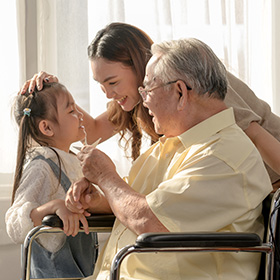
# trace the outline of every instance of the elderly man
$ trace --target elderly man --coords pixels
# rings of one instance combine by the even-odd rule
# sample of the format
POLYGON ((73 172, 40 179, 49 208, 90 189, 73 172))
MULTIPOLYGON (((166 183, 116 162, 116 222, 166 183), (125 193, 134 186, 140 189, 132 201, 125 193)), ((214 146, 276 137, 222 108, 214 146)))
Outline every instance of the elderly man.
MULTIPOLYGON (((113 212, 117 218, 110 238, 104 251, 99 257, 93 279, 107 279, 113 256, 119 249, 134 242, 138 235, 145 232, 237 231, 254 232, 263 236, 263 227, 261 213, 263 199, 271 192, 272 187, 261 157, 251 141, 235 123, 232 108, 227 108, 223 100, 227 91, 226 71, 225 67, 208 46, 197 39, 187 39, 152 45, 152 57, 147 66, 144 87, 138 88, 145 105, 152 116, 156 132, 164 136, 137 159, 133 165, 126 181, 118 175, 112 162, 106 155, 97 149, 86 146, 78 155, 82 165, 85 178, 74 184, 67 194, 66 204, 70 210, 77 212, 107 213, 113 212), (93 188, 88 182, 98 185, 103 194, 93 188)), ((244 253, 201 253, 133 254, 126 258, 122 264, 121 279, 257 279, 260 256, 256 254, 244 253)))

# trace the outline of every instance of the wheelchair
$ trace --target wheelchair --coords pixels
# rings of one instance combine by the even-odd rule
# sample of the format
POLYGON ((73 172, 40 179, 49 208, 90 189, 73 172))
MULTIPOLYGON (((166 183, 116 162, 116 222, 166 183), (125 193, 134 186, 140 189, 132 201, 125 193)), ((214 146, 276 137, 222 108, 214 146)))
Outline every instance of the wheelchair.
MULTIPOLYGON (((43 218, 42 225, 41 225, 34 228, 28 233, 25 239, 24 243, 22 247, 22 259, 21 264, 22 262, 21 275, 21 280, 28 280, 33 279, 31 276, 31 256, 32 248, 34 245, 36 238, 43 234, 56 233, 62 233, 63 224, 59 217, 55 215, 49 215, 43 218)), ((111 232, 114 223, 115 217, 114 215, 93 215, 87 218, 90 232, 102 233, 111 232)), ((62 278, 65 280, 77 280, 81 278, 70 277, 72 278, 62 278)), ((44 279, 58 279, 56 278, 43 278, 44 279)), ((83 232, 82 227, 78 232, 83 232)), ((35 279, 43 279, 41 278, 34 278, 35 279)))
MULTIPOLYGON (((145 233, 138 236, 136 242, 121 249, 114 257, 111 267, 110 280, 118 280, 120 276, 120 270, 121 264, 125 257, 133 253, 179 252, 234 252, 239 253, 243 252, 258 253, 263 253, 258 280, 276 280, 280 279, 280 254, 279 245, 280 240, 279 218, 278 211, 280 207, 280 188, 274 194, 270 194, 263 202, 263 212, 265 223, 265 233, 264 242, 257 234, 251 233, 245 233, 219 232, 187 233, 182 232, 178 233, 145 233)), ((51 215, 44 218, 42 225, 37 227, 30 231, 25 240, 22 264, 22 280, 30 280, 30 258, 32 246, 32 242, 41 232, 61 232, 62 223, 57 216, 51 215)), ((110 232, 115 219, 114 215, 94 215, 88 219, 90 231, 99 232, 110 232)))

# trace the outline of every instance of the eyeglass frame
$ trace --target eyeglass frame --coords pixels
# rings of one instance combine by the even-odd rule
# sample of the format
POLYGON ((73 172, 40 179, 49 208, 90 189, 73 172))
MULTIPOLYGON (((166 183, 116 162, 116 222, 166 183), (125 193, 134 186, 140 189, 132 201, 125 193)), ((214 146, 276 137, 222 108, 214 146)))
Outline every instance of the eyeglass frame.
MULTIPOLYGON (((175 83, 180 80, 182 79, 176 79, 178 80, 170 81, 168 82, 152 88, 150 89, 144 89, 142 86, 138 87, 138 91, 141 96, 143 100, 145 100, 147 96, 148 96, 150 92, 161 87, 162 87, 175 83)), ((182 80, 185 84, 188 90, 192 90, 192 88, 191 87, 187 85, 187 83, 182 80)))

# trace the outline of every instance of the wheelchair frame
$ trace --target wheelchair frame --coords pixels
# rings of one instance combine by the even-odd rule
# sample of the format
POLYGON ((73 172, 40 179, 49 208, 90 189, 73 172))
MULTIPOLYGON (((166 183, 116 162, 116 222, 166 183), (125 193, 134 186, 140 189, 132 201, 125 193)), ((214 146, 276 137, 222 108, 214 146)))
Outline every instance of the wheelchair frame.
POLYGON ((265 280, 278 280, 277 276, 275 276, 275 271, 277 268, 275 264, 275 248, 279 242, 279 238, 278 236, 280 233, 278 219, 279 219, 278 210, 280 206, 280 188, 275 193, 271 199, 267 230, 266 243, 263 243, 259 236, 253 233, 233 233, 229 232, 197 233, 145 233, 139 236, 134 245, 129 245, 121 249, 115 256, 111 265, 110 280, 118 280, 120 276, 120 270, 121 264, 125 257, 133 253, 162 252, 241 252, 262 253, 266 253, 265 268, 265 280))
MULTIPOLYGON (((44 233, 59 233, 63 232, 62 228, 63 226, 62 221, 55 215, 47 215, 43 220, 41 225, 34 228, 30 231, 26 237, 23 245, 22 260, 22 280, 30 280, 31 253, 32 249, 32 242, 40 235, 44 233)), ((115 219, 115 215, 93 215, 87 218, 89 224, 89 228, 90 232, 111 232, 115 219)), ((60 278, 66 280, 81 279, 79 278, 60 278)), ((83 229, 80 229, 79 232, 83 232, 83 229)), ((53 279, 58 279, 56 278, 50 278, 53 279)))
MULTIPOLYGON (((277 276, 275 276, 275 270, 278 269, 275 264, 276 260, 276 247, 279 242, 280 235, 278 210, 280 207, 280 188, 274 194, 269 197, 268 221, 266 227, 267 233, 265 238, 267 242, 263 242, 257 234, 251 233, 216 232, 180 233, 145 233, 138 236, 136 242, 121 249, 114 257, 111 267, 110 280, 118 280, 120 276, 120 270, 121 264, 125 257, 133 253, 180 252, 239 252, 262 253, 266 254, 265 264, 260 265, 264 266, 265 274, 265 280, 277 280, 277 276)), ((43 225, 36 227, 30 231, 25 240, 24 245, 24 251, 22 257, 22 280, 30 280, 30 265, 32 242, 38 235, 47 232, 62 232, 62 223, 57 216, 51 215, 44 218, 43 225)), ((110 232, 114 223, 115 215, 94 215, 88 218, 89 226, 91 232, 110 232)), ((79 278, 67 278, 68 280, 79 278)))

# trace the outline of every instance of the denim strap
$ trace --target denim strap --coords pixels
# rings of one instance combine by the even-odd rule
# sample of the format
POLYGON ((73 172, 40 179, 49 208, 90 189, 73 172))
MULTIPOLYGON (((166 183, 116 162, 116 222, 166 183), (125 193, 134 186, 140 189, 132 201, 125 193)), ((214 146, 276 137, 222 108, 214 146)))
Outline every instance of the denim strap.
POLYGON ((65 173, 59 167, 54 161, 41 155, 39 155, 32 160, 35 160, 40 159, 46 161, 49 165, 57 178, 59 181, 59 176, 60 178, 60 183, 66 192, 67 192, 71 185, 71 182, 65 173))

